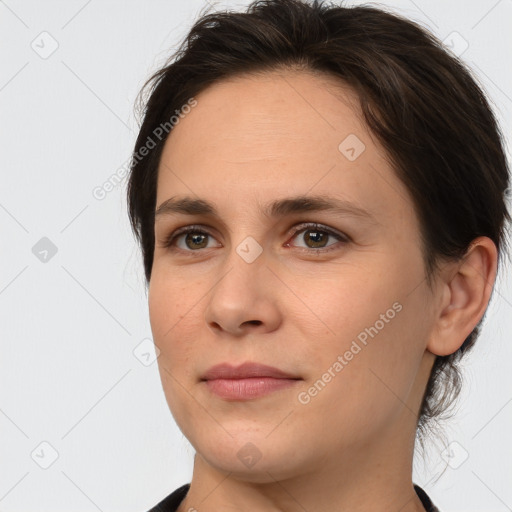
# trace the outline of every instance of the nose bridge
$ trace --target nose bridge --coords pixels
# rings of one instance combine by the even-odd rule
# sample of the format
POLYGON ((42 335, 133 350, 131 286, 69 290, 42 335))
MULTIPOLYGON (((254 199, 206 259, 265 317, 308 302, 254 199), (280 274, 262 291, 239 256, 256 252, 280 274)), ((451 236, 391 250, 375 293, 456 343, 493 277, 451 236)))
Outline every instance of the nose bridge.
POLYGON ((228 288, 230 293, 246 297, 255 291, 258 287, 254 288, 255 284, 261 283, 262 275, 266 266, 267 259, 262 246, 256 239, 251 236, 246 236, 240 243, 233 245, 224 265, 224 271, 218 285, 214 288, 221 289, 228 288), (233 290, 230 288, 234 286, 233 290))
POLYGON ((208 297, 208 302, 205 309, 205 321, 210 327, 214 326, 233 334, 241 334, 243 329, 250 325, 259 329, 274 329, 279 323, 279 313, 268 288, 264 283, 272 276, 267 266, 268 260, 262 246, 253 237, 246 237, 238 244, 232 246, 220 273, 219 278, 208 297))

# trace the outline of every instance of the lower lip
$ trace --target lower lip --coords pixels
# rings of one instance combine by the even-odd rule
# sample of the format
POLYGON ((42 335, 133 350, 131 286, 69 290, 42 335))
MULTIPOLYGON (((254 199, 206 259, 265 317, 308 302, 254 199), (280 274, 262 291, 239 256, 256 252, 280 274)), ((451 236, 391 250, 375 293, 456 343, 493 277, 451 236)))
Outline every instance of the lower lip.
POLYGON ((229 379, 217 379, 205 381, 209 390, 223 399, 232 400, 247 400, 261 397, 278 390, 290 387, 297 383, 299 379, 289 379, 279 378, 261 377, 259 378, 229 379))

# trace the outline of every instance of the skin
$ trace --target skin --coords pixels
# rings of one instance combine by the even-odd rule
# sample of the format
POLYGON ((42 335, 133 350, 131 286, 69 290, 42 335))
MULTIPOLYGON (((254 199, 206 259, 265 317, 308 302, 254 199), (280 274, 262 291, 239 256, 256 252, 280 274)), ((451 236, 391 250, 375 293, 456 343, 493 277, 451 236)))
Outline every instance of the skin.
POLYGON ((363 124, 355 93, 332 77, 292 70, 241 76, 212 85, 196 97, 198 104, 175 126, 164 147, 158 176, 156 208, 171 197, 191 196, 215 203, 220 216, 175 214, 158 216, 155 223, 155 253, 149 289, 149 311, 154 340, 160 351, 158 366, 167 403, 180 429, 196 450, 191 488, 178 511, 298 511, 424 511, 412 485, 412 463, 416 424, 421 400, 435 356, 455 353, 485 312, 496 274, 496 248, 489 238, 479 237, 461 262, 444 262, 431 290, 426 283, 417 220, 410 197, 394 173, 385 153, 363 124), (293 386, 250 401, 231 401, 214 396, 200 379, 205 370, 223 361, 238 365, 248 360, 275 366, 302 379, 293 386), (327 211, 294 213, 278 219, 263 216, 259 207, 279 198, 302 195, 322 194, 356 203, 374 216, 374 221, 327 211), (311 388, 367 327, 373 326, 397 302, 402 307, 306 405, 297 396, 311 388), (203 245, 180 235, 174 247, 164 247, 164 240, 180 227, 197 224, 208 234, 203 245), (324 233, 323 243, 315 247, 302 223, 315 222, 349 237, 348 243, 324 233), (352 162, 337 147, 351 133, 365 144, 365 150, 352 162), (263 252, 249 264, 236 250, 248 236, 256 240, 263 252), (261 458, 249 468, 236 454, 250 441, 261 458))

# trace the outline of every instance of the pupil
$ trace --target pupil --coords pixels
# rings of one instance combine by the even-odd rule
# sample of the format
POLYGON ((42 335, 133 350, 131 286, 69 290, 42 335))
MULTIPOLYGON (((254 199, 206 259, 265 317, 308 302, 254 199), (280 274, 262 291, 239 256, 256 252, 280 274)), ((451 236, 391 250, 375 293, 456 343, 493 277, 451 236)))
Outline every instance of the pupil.
POLYGON ((324 242, 324 237, 325 233, 320 232, 322 231, 309 230, 304 233, 308 236, 308 237, 310 241, 314 244, 313 247, 322 247, 322 242, 324 242))
POLYGON ((186 243, 190 246, 187 242, 192 241, 192 244, 197 248, 200 243, 200 247, 202 248, 206 246, 205 239, 206 241, 206 236, 203 234, 188 234, 186 238, 186 243), (202 245, 201 242, 201 238, 202 240, 202 245))

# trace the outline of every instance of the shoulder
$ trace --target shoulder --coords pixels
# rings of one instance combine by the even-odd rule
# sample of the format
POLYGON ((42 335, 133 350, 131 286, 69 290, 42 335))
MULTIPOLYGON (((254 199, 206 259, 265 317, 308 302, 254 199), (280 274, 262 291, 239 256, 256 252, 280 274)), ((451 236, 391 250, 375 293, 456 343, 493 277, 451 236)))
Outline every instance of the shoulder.
POLYGON ((426 511, 427 512, 440 512, 438 508, 433 504, 430 498, 427 494, 422 488, 415 484, 414 485, 414 490, 415 490, 423 505, 426 511))
MULTIPOLYGON (((191 484, 184 484, 169 495, 153 507, 147 512, 175 512, 187 494, 191 484)), ((415 484, 414 483, 414 488, 423 505, 425 508, 426 512, 440 512, 438 508, 434 506, 431 500, 427 494, 422 488, 415 484)))
POLYGON ((147 512, 175 512, 185 497, 190 487, 190 484, 185 484, 177 489, 153 507, 147 512))

